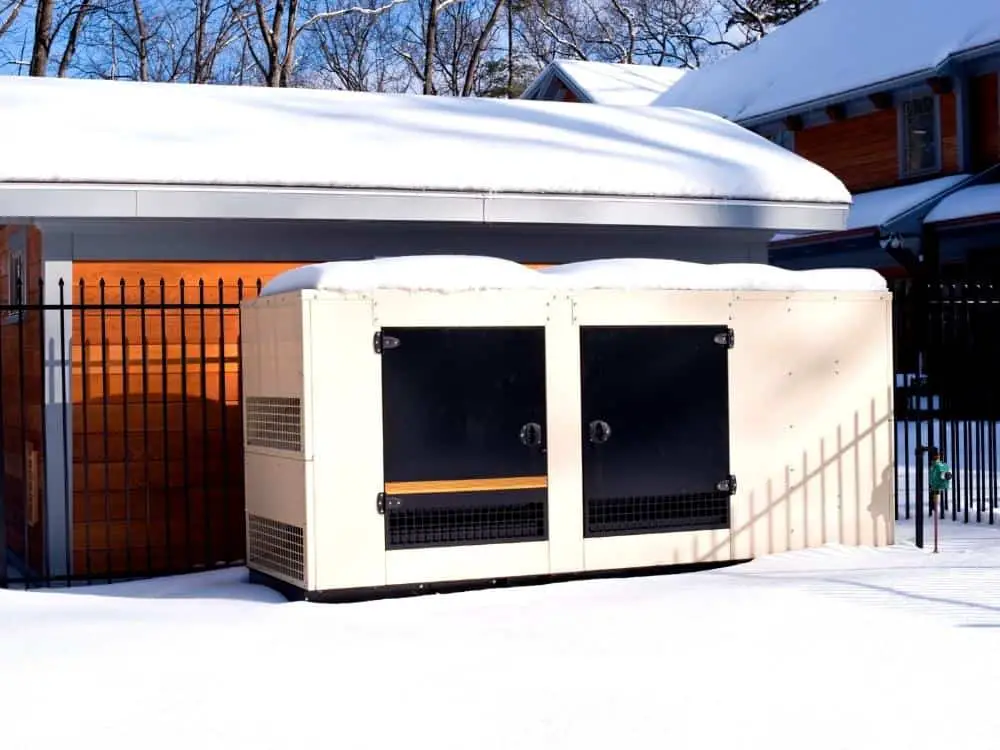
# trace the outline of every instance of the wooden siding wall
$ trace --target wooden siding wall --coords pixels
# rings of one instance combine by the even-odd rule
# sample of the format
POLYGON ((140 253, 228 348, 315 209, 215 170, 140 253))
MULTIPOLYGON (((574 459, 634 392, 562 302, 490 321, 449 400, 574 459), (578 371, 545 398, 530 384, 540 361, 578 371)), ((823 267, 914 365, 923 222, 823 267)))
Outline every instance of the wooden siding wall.
MULTIPOLYGON (((802 130, 795 135, 795 149, 796 153, 828 169, 840 178, 852 192, 856 193, 893 186, 900 182, 898 117, 896 108, 867 114, 802 130)), ((959 170, 959 157, 957 103, 955 95, 950 93, 940 96, 941 169, 939 175, 956 174, 959 170)), ((923 175, 918 179, 927 179, 935 175, 923 175)))
POLYGON ((1000 92, 997 72, 974 78, 972 89, 974 97, 973 102, 974 144, 973 152, 974 166, 977 170, 982 170, 1000 161, 1000 92))
POLYGON ((939 96, 941 140, 941 175, 955 174, 959 172, 959 157, 957 100, 953 92, 939 96))
POLYGON ((579 102, 578 98, 573 91, 566 86, 559 80, 557 91, 554 97, 555 101, 571 102, 572 103, 579 102))
MULTIPOLYGON (((7 549, 37 569, 43 561, 43 508, 39 498, 44 497, 43 436, 44 397, 42 365, 41 316, 38 311, 24 312, 18 317, 12 310, 5 310, 0 317, 0 396, 2 404, 3 495, 7 549), (32 503, 28 503, 29 484, 26 470, 31 473, 32 503)), ((41 235, 35 227, 0 226, 0 304, 11 304, 9 279, 11 243, 15 232, 22 233, 17 242, 25 247, 25 279, 24 298, 29 305, 39 303, 39 280, 41 276, 41 235)), ((0 564, 4 564, 2 557, 4 550, 0 545, 0 564)))
POLYGON ((796 153, 826 168, 842 180, 851 192, 861 192, 897 183, 899 170, 897 149, 898 135, 896 110, 886 110, 806 129, 795 134, 795 149, 796 153))
POLYGON ((129 263, 81 262, 74 264, 74 302, 79 302, 81 279, 84 284, 84 304, 100 305, 100 279, 106 281, 104 324, 99 309, 73 315, 73 507, 74 571, 79 574, 114 572, 156 573, 240 559, 244 556, 243 511, 242 421, 239 405, 239 311, 220 307, 220 303, 237 303, 239 278, 246 282, 245 297, 256 295, 255 284, 297 264, 129 263), (140 280, 145 280, 145 311, 113 309, 122 298, 121 280, 126 304, 140 303, 140 280), (184 300, 192 309, 157 311, 155 305, 181 303, 181 281, 185 281, 184 300))

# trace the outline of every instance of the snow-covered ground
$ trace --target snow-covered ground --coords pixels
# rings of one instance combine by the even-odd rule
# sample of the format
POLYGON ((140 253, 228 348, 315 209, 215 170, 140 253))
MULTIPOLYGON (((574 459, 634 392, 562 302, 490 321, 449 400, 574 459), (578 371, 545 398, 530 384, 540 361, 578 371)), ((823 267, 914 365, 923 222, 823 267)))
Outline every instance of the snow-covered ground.
POLYGON ((345 605, 286 603, 267 589, 249 585, 240 569, 148 582, 55 592, 0 591, 0 733, 3 748, 51 747, 83 741, 104 748, 454 748, 807 748, 811 750, 873 748, 981 748, 990 746, 1000 729, 1000 717, 989 708, 1000 680, 1000 529, 946 522, 940 555, 912 547, 912 524, 900 523, 897 546, 883 549, 827 548, 783 554, 728 569, 682 575, 584 582, 345 605))

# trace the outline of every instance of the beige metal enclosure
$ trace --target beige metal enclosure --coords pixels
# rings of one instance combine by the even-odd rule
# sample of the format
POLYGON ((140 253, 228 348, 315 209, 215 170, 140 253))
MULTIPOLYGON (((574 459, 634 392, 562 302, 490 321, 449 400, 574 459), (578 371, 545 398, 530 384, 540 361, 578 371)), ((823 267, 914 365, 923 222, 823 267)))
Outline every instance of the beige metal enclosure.
POLYGON ((242 315, 248 564, 255 578, 309 599, 362 597, 445 584, 584 574, 601 571, 733 561, 824 544, 881 545, 893 543, 891 300, 882 281, 868 272, 792 272, 760 266, 708 266, 670 261, 606 261, 535 271, 499 260, 438 257, 321 264, 278 277, 260 298, 244 302, 242 315))

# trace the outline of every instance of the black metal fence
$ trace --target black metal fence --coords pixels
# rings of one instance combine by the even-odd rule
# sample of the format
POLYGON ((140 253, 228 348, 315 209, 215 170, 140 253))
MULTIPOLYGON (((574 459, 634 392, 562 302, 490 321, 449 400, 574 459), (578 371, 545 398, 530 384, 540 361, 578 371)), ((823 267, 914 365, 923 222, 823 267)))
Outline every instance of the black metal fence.
MULTIPOLYGON (((131 579, 242 564, 245 550, 240 362, 239 301, 260 291, 260 282, 133 283, 33 284, 0 305, 0 588, 131 579)), ((994 381, 1000 332, 1000 290, 993 282, 928 285, 907 281, 893 284, 896 391, 896 518, 915 518, 920 542, 926 503, 926 447, 937 446, 954 471, 953 489, 942 500, 944 515, 965 523, 994 523, 1000 512, 1000 389, 994 381)))
POLYGON ((260 281, 248 288, 243 282, 147 283, 143 280, 110 284, 103 281, 17 287, 0 309, 0 422, 3 442, 0 458, 0 588, 132 579, 242 564, 245 548, 240 364, 239 304, 246 295, 259 293, 260 281))
POLYGON ((937 447, 954 474, 951 490, 942 497, 942 517, 955 521, 993 524, 998 515, 998 481, 1000 477, 1000 387, 997 380, 1000 343, 1000 288, 993 281, 929 284, 907 281, 894 284, 894 350, 896 377, 895 399, 897 484, 896 482, 896 518, 915 519, 918 546, 923 543, 923 518, 931 513, 927 495, 929 448, 937 447))

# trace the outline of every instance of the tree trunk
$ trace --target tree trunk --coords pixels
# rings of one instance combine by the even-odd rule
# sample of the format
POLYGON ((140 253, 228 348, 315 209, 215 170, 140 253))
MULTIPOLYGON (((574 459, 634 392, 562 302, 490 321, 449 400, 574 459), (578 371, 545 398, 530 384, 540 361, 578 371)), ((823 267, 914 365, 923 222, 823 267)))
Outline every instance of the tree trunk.
POLYGON ((137 34, 138 78, 141 81, 149 81, 149 52, 148 48, 149 34, 148 27, 145 20, 141 4, 141 0, 133 0, 133 9, 135 17, 137 34))
POLYGON ((286 87, 290 85, 292 71, 294 67, 295 51, 298 33, 296 27, 299 8, 298 0, 289 0, 287 20, 287 27, 285 35, 285 50, 280 62, 279 86, 286 87))
POLYGON ((69 67, 75 54, 79 37, 85 18, 90 11, 91 4, 91 0, 83 0, 78 10, 68 35, 67 42, 61 58, 57 73, 57 77, 66 77, 69 71, 69 67))
POLYGON ((432 95, 436 93, 433 82, 433 65, 437 42, 436 38, 438 7, 438 0, 429 0, 429 8, 425 42, 425 54, 423 64, 423 94, 432 95))
POLYGON ((29 75, 38 77, 45 76, 47 72, 52 40, 52 26, 55 0, 38 0, 35 18, 35 32, 32 55, 29 71, 29 75))
POLYGON ((506 3, 507 25, 507 70, 506 93, 506 98, 510 99, 513 98, 514 70, 514 54, 513 13, 512 6, 513 0, 506 3))
POLYGON ((496 0, 491 14, 480 34, 472 51, 468 65, 462 89, 462 96, 467 97, 471 96, 475 85, 479 65, 486 43, 499 21, 500 15, 506 4, 506 0, 496 0))

